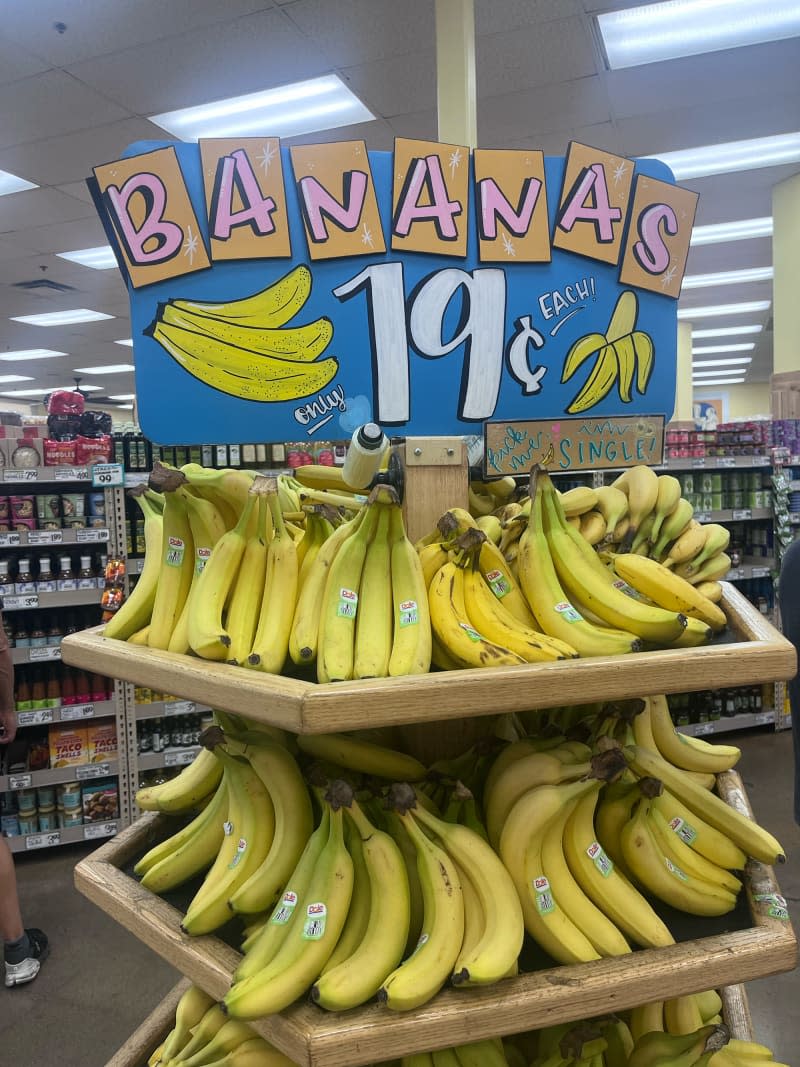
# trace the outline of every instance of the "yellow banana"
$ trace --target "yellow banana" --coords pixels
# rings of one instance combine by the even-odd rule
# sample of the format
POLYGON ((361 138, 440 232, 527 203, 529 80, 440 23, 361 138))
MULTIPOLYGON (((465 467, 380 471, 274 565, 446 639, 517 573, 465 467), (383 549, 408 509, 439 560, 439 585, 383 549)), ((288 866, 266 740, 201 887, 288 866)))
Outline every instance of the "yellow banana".
POLYGON ((176 777, 160 784, 143 788, 136 793, 136 803, 142 810, 149 811, 157 810, 166 813, 180 813, 191 811, 216 790, 222 778, 222 766, 214 754, 206 749, 202 749, 191 764, 183 769, 176 777))
MULTIPOLYGON (((618 365, 614 347, 610 344, 600 349, 594 366, 582 389, 575 396, 567 408, 568 414, 578 414, 590 409, 600 402, 609 392, 617 379, 618 365)), ((562 373, 562 382, 568 380, 562 373)))
MULTIPOLYGON (((181 467, 181 472, 187 480, 192 491, 197 495, 210 500, 216 505, 225 518, 228 529, 232 528, 236 523, 247 502, 249 492, 255 477, 254 473, 246 470, 225 468, 221 469, 205 468, 198 464, 190 463, 181 467)), ((254 511, 251 516, 251 525, 247 529, 248 536, 255 527, 258 514, 254 511)))
POLYGON ((297 600, 298 565, 296 545, 286 527, 278 501, 275 485, 271 481, 266 488, 267 503, 272 517, 274 535, 268 547, 261 609, 253 642, 246 665, 267 673, 279 674, 287 658, 292 622, 297 600))
POLYGON ((630 1016, 630 1030, 635 1042, 638 1043, 640 1038, 649 1033, 665 1033, 664 1024, 663 1001, 654 1001, 631 1009, 630 1016))
POLYGON ((587 542, 591 546, 597 545, 606 538, 609 532, 605 520, 599 511, 590 511, 581 516, 580 525, 580 531, 581 535, 587 542))
POLYGON ((742 887, 740 880, 723 868, 695 852, 679 835, 674 833, 666 820, 655 805, 651 804, 647 816, 656 841, 663 854, 671 860, 675 866, 694 877, 719 886, 738 897, 742 887))
POLYGON ((667 546, 681 537, 691 520, 694 512, 693 506, 685 498, 681 497, 672 513, 663 521, 658 541, 653 545, 652 557, 659 559, 663 558, 667 551, 667 546))
POLYGON ((333 336, 333 326, 329 318, 323 317, 300 327, 280 329, 240 325, 235 322, 197 314, 166 304, 161 311, 161 321, 165 324, 208 335, 245 350, 294 361, 311 362, 325 350, 333 336))
POLYGON ((654 471, 645 465, 640 464, 627 469, 612 483, 613 487, 617 488, 627 495, 629 504, 628 515, 631 525, 629 530, 635 534, 643 520, 652 513, 657 503, 658 491, 658 477, 654 471))
POLYGON ((608 533, 613 534, 618 524, 627 516, 628 508, 628 498, 622 491, 611 486, 603 486, 595 490, 597 498, 596 509, 603 515, 608 533))
MULTIPOLYGON (((387 505, 381 505, 373 539, 367 548, 360 584, 355 631, 353 667, 353 678, 364 678, 386 677, 389 672, 389 663, 392 651, 394 606, 392 597, 391 568, 390 522, 393 510, 387 505)), ((419 610, 417 606, 415 613, 418 620, 419 610)))
POLYGON ((167 493, 163 517, 161 564, 153 604, 148 635, 148 647, 166 650, 184 607, 191 585, 194 572, 193 543, 186 507, 182 500, 175 491, 167 493))
POLYGON ((667 518, 673 513, 681 498, 681 485, 678 479, 671 475, 666 474, 658 476, 658 489, 655 507, 653 512, 654 518, 651 534, 651 541, 654 543, 658 541, 662 525, 667 518))
POLYGON ((133 494, 144 516, 145 558, 144 565, 135 587, 127 599, 106 624, 103 631, 104 637, 122 640, 129 640, 150 623, 162 564, 163 538, 163 516, 146 497, 143 492, 133 494))
POLYGON ((205 1013, 195 1027, 189 1040, 180 1051, 180 1058, 177 1063, 182 1063, 183 1059, 194 1055, 208 1045, 227 1021, 226 1016, 219 1004, 213 1004, 205 1013))
POLYGON ((267 328, 277 328, 282 326, 300 310, 310 294, 312 281, 311 272, 307 266, 300 265, 262 291, 251 296, 232 301, 214 302, 201 302, 181 300, 175 300, 171 303, 178 309, 199 315, 204 315, 241 324, 267 328))
POLYGON ((482 544, 478 559, 480 571, 496 598, 502 602, 502 606, 521 623, 531 629, 539 629, 511 568, 498 547, 487 541, 482 544))
POLYGON ((678 731, 672 722, 666 697, 662 695, 649 697, 650 720, 657 751, 663 758, 677 767, 692 771, 717 774, 729 770, 736 765, 741 756, 741 750, 734 746, 719 744, 711 744, 700 738, 691 737, 678 731))
POLYGON ((594 488, 583 486, 578 486, 560 495, 562 507, 567 518, 578 517, 592 510, 596 510, 598 498, 597 492, 594 488))
POLYGON ((207 870, 215 860, 223 841, 223 825, 228 807, 227 786, 223 780, 211 801, 189 825, 171 838, 157 846, 142 858, 137 865, 138 872, 144 867, 141 884, 151 892, 162 894, 207 870), (153 862, 153 853, 162 857, 153 862), (169 846, 169 852, 161 852, 169 846))
POLYGON ((631 290, 625 290, 620 294, 613 310, 605 336, 607 344, 611 344, 634 332, 638 311, 638 300, 636 294, 631 290))
POLYGON ((716 632, 722 630, 727 624, 726 617, 720 608, 697 592, 693 586, 654 560, 629 554, 617 556, 614 561, 615 570, 618 576, 635 589, 663 608, 700 619, 716 632))
POLYGON ((393 677, 426 673, 430 670, 432 650, 432 635, 426 582, 422 562, 406 534, 400 507, 392 504, 389 529, 393 623, 391 650, 388 665, 388 675, 393 677))
POLYGON ((226 657, 228 663, 243 665, 251 650, 258 623, 264 591, 268 549, 266 541, 267 531, 266 516, 268 509, 265 497, 261 494, 258 499, 259 517, 258 529, 247 540, 233 588, 225 621, 225 626, 229 639, 226 657))
POLYGON ((689 580, 692 585, 696 586, 702 583, 716 581, 725 577, 731 568, 731 557, 723 552, 715 555, 706 561, 702 567, 697 570, 690 576, 689 580))
POLYGON ((698 582, 693 583, 697 591, 707 598, 713 603, 718 604, 722 597, 722 587, 718 581, 707 581, 703 580, 698 582))
POLYGON ((483 531, 486 535, 488 540, 498 546, 502 537, 503 531, 500 521, 493 513, 492 515, 479 516, 476 522, 477 527, 483 531))
POLYGON ((491 495, 478 493, 470 486, 468 491, 469 507, 471 512, 474 517, 484 516, 492 513, 496 506, 495 498, 491 495))
POLYGON ((706 539, 708 527, 698 523, 692 519, 687 525, 684 531, 672 544, 666 557, 662 559, 663 565, 669 568, 675 567, 692 559, 701 551, 706 539))
POLYGON ((619 370, 618 387, 620 398, 624 404, 632 401, 632 391, 634 376, 637 366, 637 358, 632 334, 626 334, 615 342, 613 346, 617 360, 619 370))
POLYGON ((607 342, 604 335, 597 333, 592 333, 579 338, 571 347, 566 357, 562 374, 562 382, 567 381, 587 359, 599 352, 606 346, 607 342))
POLYGON ((318 760, 334 764, 352 771, 395 781, 416 781, 425 777, 428 768, 414 757, 362 739, 334 733, 322 734, 300 734, 297 739, 298 747, 304 752, 318 760))
POLYGON ((175 1026, 166 1039, 161 1048, 160 1062, 167 1064, 180 1052, 190 1039, 192 1030, 198 1024, 214 1003, 213 999, 193 984, 184 993, 177 1004, 175 1019, 175 1026))
MULTIPOLYGON (((635 535, 630 543, 630 551, 635 554, 649 555, 652 543, 652 531, 655 520, 655 513, 652 512, 642 520, 635 535)), ((630 523, 626 532, 630 532, 630 523)))

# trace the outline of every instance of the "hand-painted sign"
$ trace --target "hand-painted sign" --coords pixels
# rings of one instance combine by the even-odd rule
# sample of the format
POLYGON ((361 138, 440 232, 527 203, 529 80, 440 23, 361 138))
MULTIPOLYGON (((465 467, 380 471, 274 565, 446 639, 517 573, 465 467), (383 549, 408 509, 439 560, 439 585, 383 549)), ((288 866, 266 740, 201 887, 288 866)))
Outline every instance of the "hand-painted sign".
POLYGON ((215 441, 282 440, 310 437, 324 424, 326 437, 344 437, 369 418, 400 434, 431 435, 473 433, 486 420, 558 420, 565 416, 671 416, 675 391, 676 309, 697 196, 674 185, 667 167, 655 160, 629 160, 573 143, 565 160, 530 151, 476 150, 430 142, 397 140, 394 153, 368 152, 362 140, 282 149, 277 138, 268 137, 132 146, 124 159, 96 168, 89 184, 129 288, 140 419, 145 433, 164 444, 206 440, 212 425, 215 441))

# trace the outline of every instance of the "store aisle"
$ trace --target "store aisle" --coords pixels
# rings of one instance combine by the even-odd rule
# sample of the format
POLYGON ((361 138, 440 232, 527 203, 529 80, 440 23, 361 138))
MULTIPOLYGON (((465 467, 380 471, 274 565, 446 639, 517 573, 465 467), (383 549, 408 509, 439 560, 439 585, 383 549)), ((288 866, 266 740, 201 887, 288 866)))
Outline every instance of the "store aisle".
MULTIPOLYGON (((24 857, 18 861, 18 875, 27 923, 41 926, 49 935, 54 949, 39 978, 29 986, 0 993, 0 1062, 22 1067, 102 1067, 177 980, 176 972, 73 890, 72 869, 85 850, 71 849, 56 853, 24 857)), ((796 927, 800 930, 800 830, 792 820, 793 768, 791 734, 758 732, 739 739, 744 751, 740 769, 758 819, 780 838, 790 858, 778 876, 796 927)), ((749 991, 757 1038, 772 1047, 778 1060, 797 1064, 797 1005, 800 1000, 800 971, 750 984, 749 991)))

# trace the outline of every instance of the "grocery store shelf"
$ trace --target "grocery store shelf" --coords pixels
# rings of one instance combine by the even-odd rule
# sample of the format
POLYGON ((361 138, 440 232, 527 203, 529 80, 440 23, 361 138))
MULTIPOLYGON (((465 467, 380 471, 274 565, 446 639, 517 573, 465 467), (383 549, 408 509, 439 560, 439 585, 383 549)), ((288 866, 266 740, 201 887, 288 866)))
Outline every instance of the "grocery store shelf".
POLYGON ((15 665, 30 663, 52 661, 57 661, 61 659, 61 646, 60 645, 52 645, 32 647, 14 647, 10 649, 12 661, 15 665))
POLYGON ((95 604, 100 605, 101 590, 96 586, 91 589, 82 589, 14 595, 2 597, 2 606, 4 611, 42 609, 64 607, 71 607, 95 604))
POLYGON ((100 840, 115 836, 119 829, 119 820, 112 820, 102 823, 90 823, 74 827, 67 827, 53 831, 43 832, 35 834, 16 836, 6 838, 12 853, 22 853, 69 844, 100 840))
POLYGON ((99 543, 107 543, 110 537, 108 528, 102 527, 86 527, 55 530, 43 530, 0 532, 0 548, 20 548, 68 544, 99 543))
POLYGON ((179 767, 186 766, 192 763, 201 750, 201 746, 189 746, 191 747, 167 748, 158 753, 146 753, 137 755, 137 769, 139 773, 173 767, 179 767))
POLYGON ((706 470, 737 469, 748 469, 772 466, 771 457, 762 455, 746 456, 699 457, 693 458, 666 459, 662 465, 654 465, 655 470, 684 471, 689 471, 697 469, 706 470))
POLYGON ((725 580, 730 581, 746 580, 771 577, 773 571, 776 567, 776 562, 774 558, 765 558, 755 561, 746 561, 742 563, 737 567, 731 569, 725 577, 725 580))
POLYGON ((3 468, 0 480, 6 483, 25 484, 64 482, 91 482, 91 472, 89 467, 85 466, 57 467, 50 467, 20 469, 8 467, 3 468))
POLYGON ((149 719, 208 712, 212 709, 206 705, 184 700, 177 700, 165 702, 137 703, 135 707, 135 717, 137 721, 149 719))
POLYGON ((115 700, 110 700, 71 705, 64 705, 27 711, 18 711, 17 716, 19 728, 54 723, 111 717, 116 714, 116 704, 115 700))
POLYGON ((760 712, 746 713, 705 722, 683 725, 677 727, 678 732, 695 737, 724 733, 767 725, 775 725, 775 713, 773 709, 765 709, 760 712))
POLYGON ((112 777, 118 774, 118 761, 114 759, 97 763, 34 771, 26 771, 0 776, 0 792, 25 788, 35 788, 41 786, 56 785, 76 781, 86 781, 98 778, 112 777))
POLYGON ((773 508, 740 508, 738 509, 727 509, 707 511, 695 511, 693 518, 700 523, 725 523, 741 521, 758 521, 769 520, 773 518, 773 508))

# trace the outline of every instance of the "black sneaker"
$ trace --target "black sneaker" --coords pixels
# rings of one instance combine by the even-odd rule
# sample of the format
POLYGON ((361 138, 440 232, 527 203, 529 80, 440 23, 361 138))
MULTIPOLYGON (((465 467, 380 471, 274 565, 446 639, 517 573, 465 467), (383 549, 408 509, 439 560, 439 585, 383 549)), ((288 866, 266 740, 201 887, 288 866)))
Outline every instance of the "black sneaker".
POLYGON ((30 943, 30 953, 24 960, 15 964, 5 962, 5 987, 25 984, 33 980, 38 975, 41 964, 47 957, 49 953, 49 944, 47 936, 40 929, 30 928, 25 931, 30 943))

